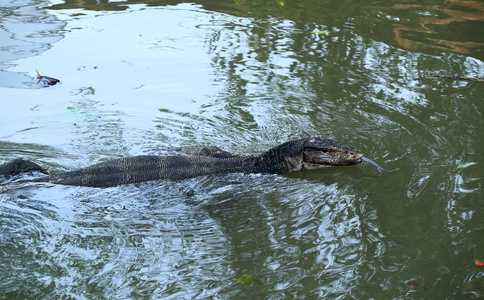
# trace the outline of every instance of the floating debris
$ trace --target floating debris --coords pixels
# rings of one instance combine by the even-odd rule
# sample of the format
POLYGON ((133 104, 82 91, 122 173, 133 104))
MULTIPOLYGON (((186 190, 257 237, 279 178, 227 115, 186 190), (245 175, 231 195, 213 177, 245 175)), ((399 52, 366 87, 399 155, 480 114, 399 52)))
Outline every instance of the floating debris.
POLYGON ((248 283, 255 283, 260 281, 256 278, 249 275, 243 275, 233 278, 233 280, 239 282, 247 284, 248 283))
POLYGON ((37 84, 38 84, 42 87, 47 87, 55 85, 60 82, 60 80, 52 77, 39 75, 40 74, 36 68, 37 77, 38 81, 37 84))
POLYGON ((484 267, 484 262, 478 259, 476 259, 475 262, 476 266, 480 267, 484 267))
POLYGON ((313 30, 311 33, 319 35, 327 35, 331 33, 330 31, 324 30, 313 30))
POLYGON ((430 76, 434 77, 447 79, 454 80, 462 81, 475 82, 484 83, 484 79, 467 77, 464 77, 456 75, 451 75, 436 73, 430 73, 430 76))
POLYGON ((478 164, 475 162, 463 162, 465 163, 460 163, 457 167, 457 169, 463 169, 473 165, 478 164))

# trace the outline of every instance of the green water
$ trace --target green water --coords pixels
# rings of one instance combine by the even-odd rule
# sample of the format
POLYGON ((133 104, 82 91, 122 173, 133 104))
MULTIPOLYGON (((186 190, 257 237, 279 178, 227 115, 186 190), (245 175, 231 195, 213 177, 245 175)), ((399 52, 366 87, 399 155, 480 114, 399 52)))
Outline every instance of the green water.
POLYGON ((0 187, 0 298, 81 299, 477 299, 484 297, 484 269, 475 266, 474 259, 484 260, 483 150, 484 146, 484 84, 429 77, 432 72, 479 78, 484 77, 484 7, 481 1, 202 1, 195 3, 156 1, 65 1, 42 2, 25 0, 4 2, 0 11, 0 97, 2 104, 0 123, 0 163, 20 156, 37 162, 55 173, 122 156, 159 152, 168 146, 212 144, 238 155, 256 154, 289 139, 320 135, 356 148, 394 173, 379 173, 369 164, 285 175, 232 174, 177 181, 160 181, 103 189, 34 184, 0 187), (35 71, 61 79, 62 85, 41 89, 36 85, 35 71))

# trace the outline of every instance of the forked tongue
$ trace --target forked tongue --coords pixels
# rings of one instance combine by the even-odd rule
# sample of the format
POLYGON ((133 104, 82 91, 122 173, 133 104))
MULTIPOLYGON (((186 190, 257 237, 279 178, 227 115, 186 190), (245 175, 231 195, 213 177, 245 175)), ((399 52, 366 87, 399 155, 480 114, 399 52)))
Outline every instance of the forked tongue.
POLYGON ((399 169, 395 169, 389 170, 385 169, 379 165, 377 163, 366 157, 361 157, 362 160, 367 162, 371 164, 376 167, 379 172, 383 172, 381 171, 388 172, 393 172, 398 170, 399 169))

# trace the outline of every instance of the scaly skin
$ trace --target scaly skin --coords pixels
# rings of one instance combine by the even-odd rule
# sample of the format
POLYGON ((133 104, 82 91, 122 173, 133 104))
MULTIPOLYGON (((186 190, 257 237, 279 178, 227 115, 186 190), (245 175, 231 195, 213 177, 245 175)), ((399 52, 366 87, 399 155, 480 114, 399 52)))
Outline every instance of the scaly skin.
MULTIPOLYGON (((48 182, 57 184, 98 187, 107 187, 160 179, 182 179, 211 174, 218 174, 238 172, 251 173, 284 173, 310 169, 317 169, 326 167, 354 165, 360 163, 363 155, 356 149, 342 145, 332 140, 315 137, 311 138, 290 141, 275 147, 258 156, 241 157, 231 156, 228 152, 210 150, 208 154, 181 156, 153 156, 149 155, 135 156, 111 160, 93 165, 79 170, 51 175, 31 180, 28 182, 48 182)), ((2 169, 12 169, 8 162, 0 166, 0 175, 2 169)), ((24 161, 34 165, 36 170, 43 170, 37 165, 24 160, 24 161)), ((2 175, 13 175, 5 172, 2 175)))

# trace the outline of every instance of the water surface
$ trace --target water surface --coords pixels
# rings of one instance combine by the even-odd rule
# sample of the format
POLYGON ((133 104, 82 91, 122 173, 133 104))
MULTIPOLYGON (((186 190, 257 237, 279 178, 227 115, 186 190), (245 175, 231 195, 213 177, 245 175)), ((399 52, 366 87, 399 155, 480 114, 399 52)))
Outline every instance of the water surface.
POLYGON ((384 167, 400 171, 380 174, 370 164, 286 175, 229 174, 178 181, 161 181, 102 189, 38 184, 1 187, 0 203, 0 296, 7 298, 127 298, 200 299, 204 298, 265 299, 403 299, 478 299, 484 296, 484 270, 475 266, 474 259, 484 259, 483 185, 483 84, 431 78, 429 72, 484 78, 482 19, 484 11, 481 1, 438 1, 430 5, 404 1, 360 1, 234 2, 202 1, 195 3, 155 1, 58 1, 24 1, 6 2, 1 10, 0 97, 4 103, 0 123, 0 162, 23 156, 57 172, 75 169, 114 157, 160 152, 163 147, 198 144, 215 145, 238 155, 256 154, 290 139, 317 135, 334 139, 359 149, 384 167), (43 89, 36 86, 35 71, 63 80, 61 85, 43 89), (250 275, 256 282, 244 283, 237 280, 250 275))

